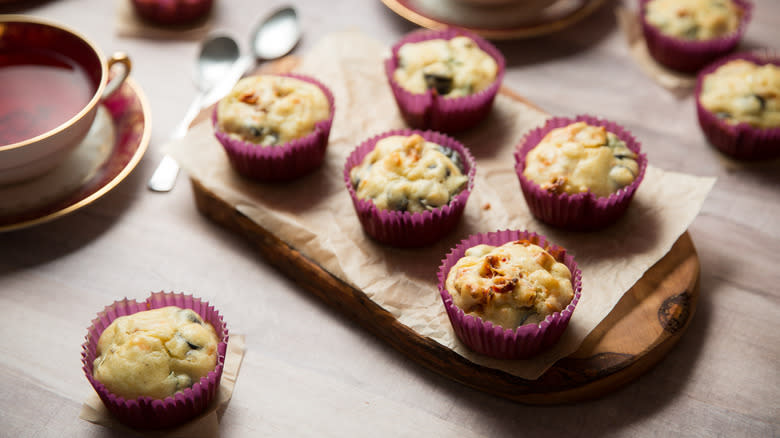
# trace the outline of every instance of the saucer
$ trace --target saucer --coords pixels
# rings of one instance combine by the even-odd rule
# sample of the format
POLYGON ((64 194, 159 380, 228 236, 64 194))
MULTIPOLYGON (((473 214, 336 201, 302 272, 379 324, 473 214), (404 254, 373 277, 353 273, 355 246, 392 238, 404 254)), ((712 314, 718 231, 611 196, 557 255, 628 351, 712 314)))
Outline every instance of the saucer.
POLYGON ((87 136, 64 162, 54 169, 41 177, 10 185, 0 185, 0 232, 24 228, 46 222, 63 216, 90 204, 110 191, 129 175, 146 151, 151 133, 148 103, 140 88, 132 79, 128 78, 116 93, 102 103, 87 136))
POLYGON ((604 4, 606 0, 558 0, 539 12, 529 13, 527 9, 520 5, 493 6, 491 7, 470 5, 453 0, 381 0, 386 6, 402 17, 420 26, 431 29, 441 29, 452 26, 468 30, 489 39, 513 39, 533 37, 552 33, 572 25, 590 15, 604 4))

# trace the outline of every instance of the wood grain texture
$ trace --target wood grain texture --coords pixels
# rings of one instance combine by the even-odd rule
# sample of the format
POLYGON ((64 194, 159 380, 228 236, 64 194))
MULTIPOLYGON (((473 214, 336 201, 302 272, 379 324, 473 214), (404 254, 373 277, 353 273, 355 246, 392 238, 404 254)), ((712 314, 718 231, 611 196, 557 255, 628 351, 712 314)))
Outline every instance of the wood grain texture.
POLYGON ((693 316, 698 298, 699 260, 688 232, 681 236, 667 255, 657 263, 630 289, 604 321, 587 337, 575 353, 559 361, 537 380, 525 380, 502 371, 478 365, 431 339, 418 334, 370 299, 365 293, 331 274, 299 251, 241 213, 205 187, 195 179, 191 179, 195 203, 200 212, 218 224, 239 234, 253 245, 266 261, 303 288, 361 325, 370 332, 420 364, 444 376, 479 390, 524 403, 541 404, 565 403, 596 397, 612 391, 639 376, 662 358, 683 334, 693 316))

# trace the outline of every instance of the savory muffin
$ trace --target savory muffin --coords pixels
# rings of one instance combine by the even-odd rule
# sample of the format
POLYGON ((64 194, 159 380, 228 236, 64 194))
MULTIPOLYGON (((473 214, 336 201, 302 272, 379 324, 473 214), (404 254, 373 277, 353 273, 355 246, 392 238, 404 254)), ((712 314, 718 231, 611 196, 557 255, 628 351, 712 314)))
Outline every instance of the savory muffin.
POLYGON ((130 0, 137 14, 144 19, 159 25, 187 25, 202 19, 209 14, 213 6, 214 0, 130 0))
POLYGON ((500 88, 505 70, 505 59, 499 50, 489 42, 475 34, 455 27, 441 30, 420 30, 409 33, 392 46, 390 55, 385 61, 385 74, 401 116, 409 127, 447 133, 458 132, 474 127, 489 115, 496 96, 500 88))
POLYGON ((215 369, 218 354, 217 347, 219 342, 214 328, 191 309, 184 309, 172 306, 140 312, 117 318, 105 329, 98 340, 96 357, 93 364, 93 376, 112 393, 128 400, 144 396, 160 400, 192 386, 215 369))
POLYGON ((666 35, 678 38, 692 40, 704 40, 718 38, 735 32, 739 26, 743 11, 741 7, 732 0, 651 0, 646 4, 645 15, 648 22, 666 35))
POLYGON ((550 242, 543 235, 521 230, 499 230, 492 232, 473 234, 462 240, 446 254, 437 272, 438 288, 443 305, 457 338, 473 351, 498 359, 526 359, 538 354, 555 344, 565 332, 582 294, 582 273, 574 259, 565 249, 550 242))
POLYGON ((478 46, 474 40, 466 36, 457 36, 448 40, 439 38, 404 44, 398 50, 398 66, 394 73, 394 78, 402 87, 410 92, 420 94, 433 89, 438 95, 446 97, 457 97, 469 95, 484 90, 496 80, 498 66, 495 60, 478 46))
POLYGON ((236 139, 261 146, 278 146, 310 134, 317 123, 329 118, 331 106, 327 97, 317 85, 293 77, 269 75, 259 75, 245 78, 239 81, 225 98, 218 103, 217 114, 217 129, 236 139))
POLYGON ((571 272, 564 264, 559 262, 543 248, 526 240, 518 240, 506 243, 498 247, 484 244, 474 246, 466 250, 464 254, 450 270, 445 283, 447 292, 451 295, 454 303, 466 313, 509 329, 513 329, 525 324, 537 324, 553 313, 560 312, 571 302, 574 295, 571 272))
POLYGON ((750 0, 640 0, 640 20, 643 34, 649 54, 661 65, 683 73, 694 73, 732 51, 739 43, 751 18, 753 6, 750 0))
POLYGON ((772 51, 754 51, 738 53, 724 57, 704 68, 697 76, 695 95, 695 101, 698 121, 702 131, 710 144, 731 158, 749 161, 773 159, 780 157, 780 58, 772 51))
POLYGON ((303 75, 290 73, 288 74, 252 76, 239 81, 230 93, 219 102, 215 108, 211 119, 215 137, 223 147, 233 169, 244 177, 262 182, 278 182, 294 180, 315 171, 324 161, 335 112, 334 96, 326 86, 314 78, 303 75))
POLYGON ((554 117, 547 120, 544 125, 529 131, 519 143, 514 153, 516 173, 527 205, 532 215, 544 223, 568 230, 589 231, 603 228, 615 222, 624 214, 643 178, 647 167, 647 156, 641 153, 641 144, 623 127, 613 122, 586 115, 581 115, 574 118, 554 117))
POLYGON ((458 153, 452 149, 427 141, 419 133, 408 136, 394 135, 379 140, 373 150, 365 156, 361 164, 351 169, 350 178, 359 199, 370 199, 378 209, 417 213, 434 209, 445 205, 467 185, 468 179, 458 153))
POLYGON ((746 59, 734 59, 719 67, 711 73, 704 75, 701 92, 699 98, 701 105, 708 111, 729 124, 747 123, 756 128, 780 128, 780 66, 772 64, 758 65, 746 59))
POLYGON ((632 183, 638 174, 637 154, 628 148, 625 142, 602 126, 593 126, 581 121, 551 131, 527 154, 523 176, 536 183, 543 189, 554 194, 566 193, 571 194, 590 192, 599 197, 605 197, 632 183))
POLYGON ((453 230, 459 223, 474 183, 475 161, 469 150, 457 140, 439 132, 404 129, 398 129, 385 132, 367 139, 357 146, 347 158, 343 172, 343 181, 351 199, 357 217, 365 233, 379 243, 396 247, 417 248, 432 244, 453 230))

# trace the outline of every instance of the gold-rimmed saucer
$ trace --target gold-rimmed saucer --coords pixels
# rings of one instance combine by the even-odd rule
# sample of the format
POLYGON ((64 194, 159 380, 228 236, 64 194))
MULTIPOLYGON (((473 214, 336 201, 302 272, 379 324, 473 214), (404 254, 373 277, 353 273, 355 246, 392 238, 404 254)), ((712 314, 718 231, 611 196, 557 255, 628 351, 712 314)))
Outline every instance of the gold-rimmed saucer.
POLYGON ((479 7, 457 2, 457 0, 381 0, 385 5, 400 16, 420 26, 431 29, 441 29, 454 26, 468 30, 486 38, 497 40, 526 38, 544 35, 559 31, 576 23, 590 15, 604 4, 607 0, 557 0, 549 7, 540 12, 531 15, 524 12, 521 5, 511 5, 495 7, 479 7))
POLYGON ((141 89, 131 78, 127 78, 118 91, 101 104, 95 121, 87 137, 64 163, 41 177, 11 185, 0 185, 0 232, 9 231, 29 227, 59 218, 86 206, 105 195, 127 177, 141 159, 147 149, 151 133, 149 105, 141 89))

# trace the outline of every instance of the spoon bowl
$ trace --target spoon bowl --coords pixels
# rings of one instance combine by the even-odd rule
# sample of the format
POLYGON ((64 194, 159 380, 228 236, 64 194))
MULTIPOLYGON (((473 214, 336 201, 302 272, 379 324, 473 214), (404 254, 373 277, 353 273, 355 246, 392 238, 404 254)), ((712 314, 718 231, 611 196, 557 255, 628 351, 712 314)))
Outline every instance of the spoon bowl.
POLYGON ((194 79, 196 85, 201 92, 207 92, 227 73, 235 62, 240 56, 240 50, 237 43, 233 38, 226 36, 217 36, 209 39, 203 43, 195 66, 194 79))
POLYGON ((251 33, 249 41, 251 53, 243 55, 236 62, 220 83, 207 94, 204 101, 205 106, 211 105, 226 95, 243 75, 252 70, 258 61, 270 61, 287 55, 297 44, 302 36, 297 12, 293 7, 287 6, 276 10, 261 20, 251 33))
POLYGON ((295 9, 288 6, 279 9, 272 13, 254 29, 250 43, 253 55, 259 60, 273 60, 288 54, 297 44, 301 36, 301 31, 298 17, 295 9))

